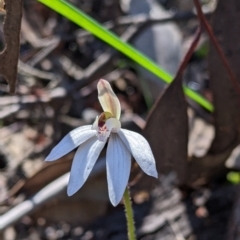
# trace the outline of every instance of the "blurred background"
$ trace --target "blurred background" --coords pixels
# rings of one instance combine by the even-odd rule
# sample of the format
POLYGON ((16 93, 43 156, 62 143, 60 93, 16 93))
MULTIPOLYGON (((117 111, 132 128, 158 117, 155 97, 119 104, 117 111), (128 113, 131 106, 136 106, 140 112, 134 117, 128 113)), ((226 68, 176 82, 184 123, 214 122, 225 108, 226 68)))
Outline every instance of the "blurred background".
MULTIPOLYGON (((184 95, 183 88, 175 81, 170 85, 132 60, 61 15, 35 0, 23 0, 23 5, 20 35, 20 51, 17 70, 17 85, 15 94, 10 94, 3 72, 0 78, 0 239, 7 240, 96 240, 127 240, 125 216, 122 203, 115 208, 109 202, 106 179, 105 162, 105 150, 100 156, 88 180, 78 193, 71 197, 67 197, 66 190, 74 151, 54 162, 48 163, 43 161, 54 146, 71 130, 79 126, 91 124, 102 111, 97 98, 97 83, 100 78, 108 80, 120 101, 122 109, 121 121, 122 127, 143 134, 151 145, 160 175, 158 180, 145 176, 133 160, 130 182, 132 193, 134 213, 137 230, 137 238, 143 240, 196 240, 219 239, 235 240, 240 239, 239 231, 240 209, 239 183, 240 155, 239 141, 240 121, 239 67, 240 57, 240 4, 238 0, 204 0, 200 1, 206 19, 209 23, 232 70, 234 77, 230 77, 207 32, 203 31, 197 46, 194 51, 181 79, 185 89, 195 91, 207 101, 211 107, 207 108, 184 95)), ((70 3, 128 42, 155 62, 170 76, 174 77, 191 44, 200 24, 193 0, 69 0, 70 3)), ((7 47, 3 24, 6 13, 3 5, 0 5, 0 51, 7 47)))

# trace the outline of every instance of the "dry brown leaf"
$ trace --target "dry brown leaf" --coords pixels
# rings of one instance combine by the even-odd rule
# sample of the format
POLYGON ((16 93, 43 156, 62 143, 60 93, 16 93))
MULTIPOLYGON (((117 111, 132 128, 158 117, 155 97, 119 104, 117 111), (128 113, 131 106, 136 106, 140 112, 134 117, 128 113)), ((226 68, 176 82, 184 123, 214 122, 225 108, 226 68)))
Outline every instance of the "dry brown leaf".
MULTIPOLYGON (((210 86, 213 94, 215 110, 214 113, 215 120, 216 136, 211 147, 210 152, 214 154, 225 151, 229 148, 233 148, 238 141, 240 128, 240 97, 229 78, 225 69, 215 48, 211 44, 210 49, 209 58, 210 86)), ((239 65, 240 61, 240 43, 239 39, 240 31, 240 0, 234 0, 226 1, 224 0, 219 0, 216 10, 213 16, 213 23, 212 25, 213 31, 234 73, 237 80, 240 84, 240 69, 239 65)))
MULTIPOLYGON (((226 173, 225 162, 239 141, 240 119, 240 97, 234 88, 215 48, 211 45, 209 56, 210 86, 213 93, 215 110, 214 111, 215 134, 215 138, 207 155, 201 158, 193 157, 190 162, 189 167, 189 181, 192 186, 198 186, 206 183, 211 180, 222 176, 226 173)), ((213 17, 213 30, 230 65, 235 74, 236 78, 239 82, 240 76, 240 70, 239 66, 240 58, 240 51, 239 53, 240 43, 238 37, 240 33, 240 17, 239 12, 240 6, 240 2, 236 0, 226 1, 220 0, 213 17)))
POLYGON ((156 160, 157 168, 159 173, 165 174, 171 171, 173 171, 177 173, 178 178, 181 183, 185 182, 186 177, 187 159, 188 130, 187 106, 182 87, 182 83, 181 79, 175 79, 168 87, 161 97, 160 97, 149 116, 144 130, 144 134, 149 142, 156 160))
MULTIPOLYGON (((19 54, 20 43, 19 39, 21 23, 22 11, 22 0, 14 1, 16 0, 6 0, 5 4, 6 14, 4 24, 5 47, 4 51, 0 55, 0 72, 6 79, 9 85, 10 92, 14 94, 15 90, 17 77, 17 69, 19 54)), ((4 1, 1 1, 2 6, 4 5, 4 1)))

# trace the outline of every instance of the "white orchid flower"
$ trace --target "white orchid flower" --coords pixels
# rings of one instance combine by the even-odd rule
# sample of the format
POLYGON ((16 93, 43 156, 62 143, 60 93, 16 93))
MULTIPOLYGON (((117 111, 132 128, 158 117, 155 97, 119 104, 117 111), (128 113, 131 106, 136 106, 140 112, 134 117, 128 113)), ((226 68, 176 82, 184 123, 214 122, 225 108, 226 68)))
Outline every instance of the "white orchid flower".
POLYGON ((73 160, 67 192, 69 197, 78 191, 86 181, 109 137, 106 156, 106 161, 108 188, 110 200, 115 207, 121 200, 129 180, 131 164, 131 154, 144 172, 149 175, 157 178, 158 174, 156 168, 155 161, 150 147, 146 139, 137 133, 125 129, 121 129, 120 117, 121 111, 120 103, 117 97, 113 91, 109 83, 105 80, 101 79, 98 83, 98 97, 101 105, 104 111, 99 117, 97 117, 93 125, 82 126, 73 130, 62 139, 58 145, 54 147, 50 154, 47 156, 46 161, 53 161, 58 159, 78 147, 73 160))

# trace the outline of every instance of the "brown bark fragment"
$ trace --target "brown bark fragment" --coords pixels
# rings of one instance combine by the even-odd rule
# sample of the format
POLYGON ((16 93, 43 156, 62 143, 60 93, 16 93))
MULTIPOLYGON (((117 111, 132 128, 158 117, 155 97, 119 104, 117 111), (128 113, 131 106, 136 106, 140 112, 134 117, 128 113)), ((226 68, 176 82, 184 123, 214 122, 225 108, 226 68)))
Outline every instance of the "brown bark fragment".
POLYGON ((0 73, 4 76, 7 81, 9 85, 10 92, 14 94, 15 90, 17 77, 17 69, 19 54, 20 43, 19 38, 21 25, 22 9, 22 0, 5 0, 5 7, 6 13, 4 25, 5 47, 4 51, 0 55, 0 73))

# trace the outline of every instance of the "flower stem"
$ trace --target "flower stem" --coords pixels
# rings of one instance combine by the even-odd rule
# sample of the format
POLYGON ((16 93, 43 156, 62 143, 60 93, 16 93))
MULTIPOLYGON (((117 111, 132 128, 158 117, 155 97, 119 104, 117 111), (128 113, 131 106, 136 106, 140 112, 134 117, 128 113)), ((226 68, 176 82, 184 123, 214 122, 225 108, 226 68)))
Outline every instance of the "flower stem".
POLYGON ((127 187, 124 193, 124 197, 125 213, 127 221, 128 235, 128 239, 131 240, 136 240, 135 229, 135 225, 133 216, 132 203, 131 201, 129 188, 127 187))

